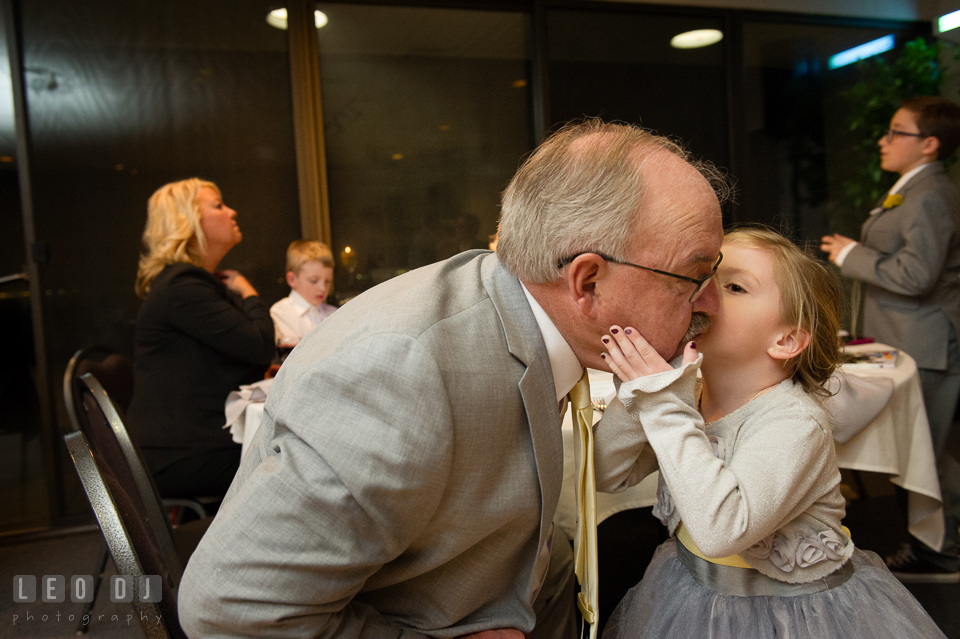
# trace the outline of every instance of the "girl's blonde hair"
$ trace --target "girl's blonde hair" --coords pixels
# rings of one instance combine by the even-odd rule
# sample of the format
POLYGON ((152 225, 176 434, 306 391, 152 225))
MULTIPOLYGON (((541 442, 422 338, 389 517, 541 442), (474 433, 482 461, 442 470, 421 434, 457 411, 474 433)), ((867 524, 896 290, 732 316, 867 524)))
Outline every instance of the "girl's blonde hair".
POLYGON ((196 177, 163 185, 148 200, 147 220, 142 239, 145 249, 140 258, 135 288, 137 295, 142 299, 149 293, 153 280, 166 266, 176 263, 187 263, 202 267, 202 255, 206 249, 206 239, 201 226, 201 214, 197 198, 202 188, 211 188, 221 197, 220 189, 213 183, 196 177))
POLYGON ((773 257, 773 273, 780 292, 781 308, 781 321, 786 325, 793 325, 810 335, 809 345, 798 355, 784 362, 793 380, 800 384, 806 392, 821 396, 830 395, 822 385, 832 375, 840 360, 841 344, 839 334, 842 295, 840 285, 834 273, 809 254, 778 233, 764 228, 742 228, 726 232, 724 242, 769 251, 773 257))

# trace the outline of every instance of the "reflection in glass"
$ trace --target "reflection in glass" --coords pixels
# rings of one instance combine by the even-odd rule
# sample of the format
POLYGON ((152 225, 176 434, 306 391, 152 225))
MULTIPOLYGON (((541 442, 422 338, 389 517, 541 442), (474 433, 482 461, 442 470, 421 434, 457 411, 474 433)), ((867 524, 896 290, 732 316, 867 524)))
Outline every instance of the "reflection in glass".
POLYGON ((566 11, 548 12, 550 115, 552 125, 587 116, 638 124, 662 134, 677 138, 696 155, 722 166, 729 166, 727 134, 727 101, 723 49, 720 44, 691 49, 678 49, 671 46, 671 39, 680 33, 707 28, 722 30, 722 21, 717 19, 638 13, 566 11))
MULTIPOLYGON (((270 305, 290 292, 283 283, 285 246, 300 236, 287 33, 267 25, 265 17, 276 4, 263 0, 240 0, 226 4, 217 0, 104 0, 93 11, 87 4, 61 0, 34 0, 22 3, 24 58, 32 149, 32 175, 37 238, 48 245, 49 260, 40 264, 50 388, 55 388, 73 351, 96 343, 132 357, 133 327, 140 302, 132 292, 149 196, 162 184, 196 175, 217 183, 237 213, 244 240, 221 266, 241 270, 270 305)), ((64 458, 62 467, 70 504, 81 513, 87 509, 71 463, 64 458)), ((56 403, 58 425, 67 428, 62 401, 56 403)))
POLYGON ((43 473, 40 438, 41 422, 39 397, 36 384, 37 376, 29 283, 25 278, 16 276, 25 271, 26 255, 17 166, 13 92, 3 12, 0 12, 0 494, 4 495, 7 507, 0 510, 0 532, 41 528, 49 522, 48 490, 43 473))
POLYGON ((528 17, 517 13, 323 3, 330 22, 318 31, 331 217, 334 250, 341 258, 336 271, 338 294, 346 297, 406 270, 443 259, 468 248, 486 248, 499 214, 499 197, 531 143, 528 89, 528 17))
POLYGON ((741 182, 741 201, 746 219, 773 224, 807 243, 815 243, 822 235, 834 231, 829 222, 834 208, 844 200, 841 191, 844 159, 851 142, 846 123, 848 108, 841 94, 857 81, 856 65, 828 70, 828 60, 836 54, 888 34, 889 30, 797 24, 793 25, 748 23, 744 27, 744 110, 747 164, 741 182))

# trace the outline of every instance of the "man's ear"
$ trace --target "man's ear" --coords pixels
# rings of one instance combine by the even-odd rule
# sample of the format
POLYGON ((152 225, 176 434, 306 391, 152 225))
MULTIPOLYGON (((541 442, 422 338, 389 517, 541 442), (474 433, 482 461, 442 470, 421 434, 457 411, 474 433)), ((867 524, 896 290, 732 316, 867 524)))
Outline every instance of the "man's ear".
POLYGON ((590 253, 586 253, 579 256, 564 268, 562 276, 566 290, 580 310, 582 314, 592 318, 598 316, 600 299, 597 293, 597 283, 608 275, 608 267, 606 261, 597 255, 590 253))
POLYGON ((294 288, 296 281, 296 274, 289 270, 286 274, 286 282, 290 288, 294 288))
POLYGON ((928 156, 932 156, 933 160, 937 158, 937 154, 940 146, 940 142, 938 138, 933 136, 929 136, 923 140, 921 150, 924 155, 928 156))
POLYGON ((775 359, 788 360, 799 355, 802 351, 806 349, 810 342, 810 334, 806 331, 795 326, 786 328, 778 335, 777 340, 773 345, 768 348, 767 353, 775 359))

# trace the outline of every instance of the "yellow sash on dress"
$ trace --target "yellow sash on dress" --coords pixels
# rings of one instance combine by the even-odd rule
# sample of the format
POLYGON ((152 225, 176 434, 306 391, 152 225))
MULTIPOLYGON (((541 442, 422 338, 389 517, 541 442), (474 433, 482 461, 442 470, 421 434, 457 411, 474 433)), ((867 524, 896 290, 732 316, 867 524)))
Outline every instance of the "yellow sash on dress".
POLYGON ((711 563, 732 567, 753 569, 750 565, 738 555, 734 555, 718 558, 713 558, 705 556, 699 549, 693 541, 682 520, 678 525, 675 531, 675 535, 678 541, 689 551, 693 554, 711 563))

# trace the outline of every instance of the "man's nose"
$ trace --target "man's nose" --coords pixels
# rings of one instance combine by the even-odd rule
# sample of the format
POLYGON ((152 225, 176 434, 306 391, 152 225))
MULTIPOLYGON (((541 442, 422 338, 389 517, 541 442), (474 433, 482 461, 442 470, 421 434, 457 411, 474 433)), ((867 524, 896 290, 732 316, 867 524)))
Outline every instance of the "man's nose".
POLYGON ((693 302, 693 312, 702 312, 711 315, 715 314, 719 308, 719 296, 716 287, 715 278, 706 283, 702 294, 693 302))

